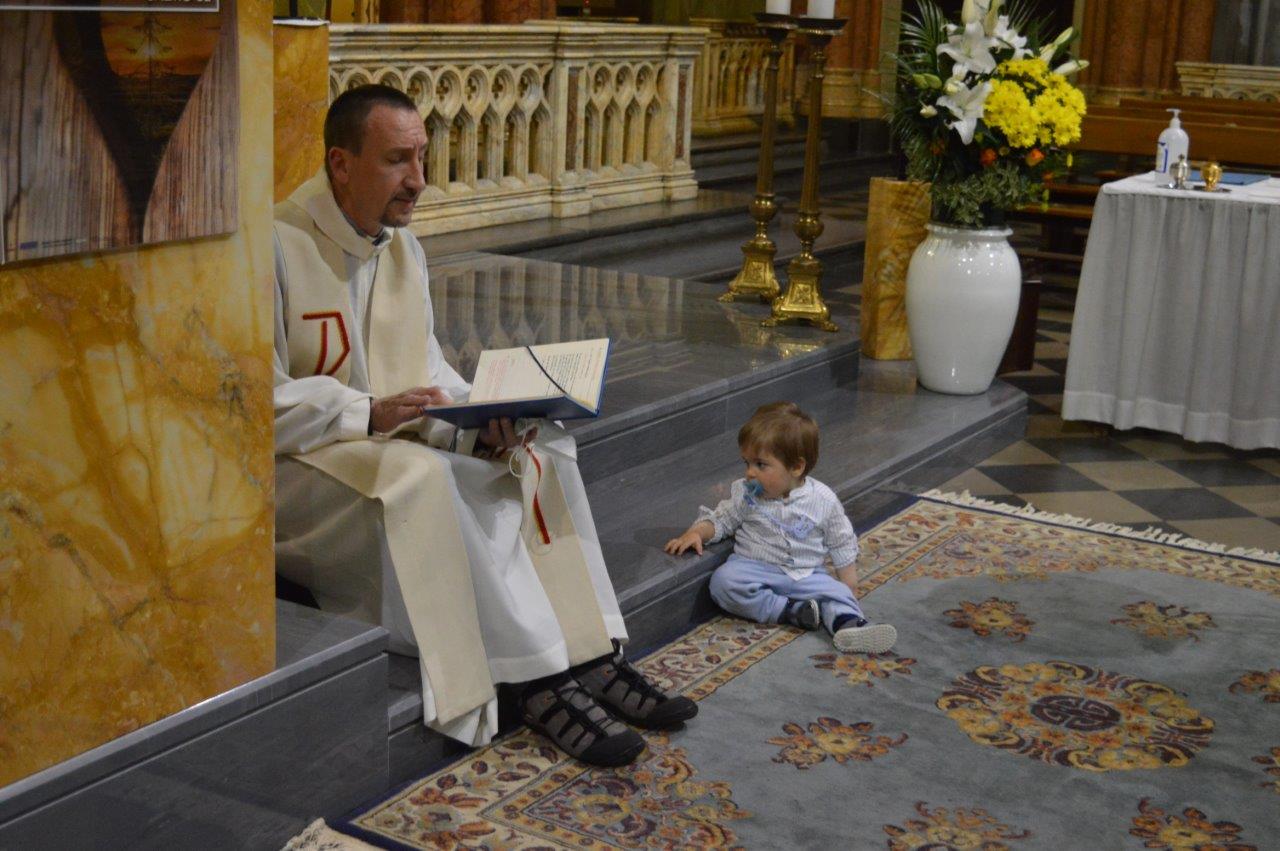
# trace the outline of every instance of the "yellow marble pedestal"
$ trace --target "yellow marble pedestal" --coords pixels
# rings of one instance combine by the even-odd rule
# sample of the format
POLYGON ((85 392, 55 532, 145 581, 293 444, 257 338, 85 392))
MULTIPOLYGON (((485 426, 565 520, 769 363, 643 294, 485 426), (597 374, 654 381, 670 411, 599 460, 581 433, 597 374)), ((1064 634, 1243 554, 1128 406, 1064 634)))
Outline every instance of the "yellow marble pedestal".
POLYGON ((323 134, 324 118, 328 107, 329 33, 328 24, 306 25, 275 22, 273 26, 274 68, 273 80, 275 104, 274 124, 274 197, 276 202, 283 200, 322 166, 324 155, 323 134))
POLYGON ((901 181, 884 178, 871 178, 861 302, 861 350, 863 355, 878 359, 908 359, 912 357, 905 306, 906 276, 912 253, 924 238, 930 213, 929 184, 901 181))
MULTIPOLYGON (((236 3, 240 125, 238 155, 239 227, 232 235, 103 254, 16 264, 0 269, 0 787, 267 673, 275 666, 272 395, 271 89, 261 84, 270 73, 270 4, 236 3)), ((49 122, 63 121, 65 104, 52 98, 43 105, 49 122)), ((41 73, 67 75, 59 64, 48 62, 41 73)))

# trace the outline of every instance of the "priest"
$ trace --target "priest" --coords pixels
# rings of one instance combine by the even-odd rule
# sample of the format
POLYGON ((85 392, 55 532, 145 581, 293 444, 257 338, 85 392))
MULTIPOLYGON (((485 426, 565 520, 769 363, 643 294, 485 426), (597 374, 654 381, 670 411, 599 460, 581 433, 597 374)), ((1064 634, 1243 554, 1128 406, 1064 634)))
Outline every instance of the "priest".
POLYGON ((641 737, 622 722, 664 729, 696 715, 695 703, 660 691, 623 657, 626 629, 602 556, 570 436, 550 422, 517 436, 510 420, 491 421, 486 429, 464 433, 430 416, 430 406, 465 399, 470 387, 445 361, 435 335, 424 252, 405 226, 425 185, 423 162, 428 138, 412 99, 389 86, 369 85, 347 91, 332 102, 324 123, 325 165, 275 210, 275 337, 274 396, 277 485, 277 570, 308 589, 324 609, 381 624, 390 631, 391 650, 420 658, 426 724, 468 745, 486 744, 497 731, 495 683, 517 683, 525 720, 572 756, 594 765, 620 765, 632 761, 645 748, 641 737))

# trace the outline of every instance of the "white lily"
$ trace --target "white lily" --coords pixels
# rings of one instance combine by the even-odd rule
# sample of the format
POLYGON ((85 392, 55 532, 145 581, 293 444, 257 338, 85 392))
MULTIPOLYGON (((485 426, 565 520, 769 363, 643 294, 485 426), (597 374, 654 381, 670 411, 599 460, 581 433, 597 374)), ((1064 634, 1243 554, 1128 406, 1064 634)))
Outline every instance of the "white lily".
POLYGON ((1039 54, 1039 58, 1047 62, 1051 62, 1054 57, 1071 38, 1074 32, 1073 27, 1068 27, 1051 43, 1043 47, 1039 54))
POLYGON ((1086 60, 1070 60, 1054 69, 1053 72, 1064 76, 1068 76, 1083 70, 1088 67, 1090 63, 1086 60))
POLYGON ((938 113, 938 111, 933 105, 924 105, 920 111, 920 115, 927 118, 935 117, 938 113))
POLYGON ((984 31, 989 36, 993 34, 998 22, 998 12, 1003 0, 992 0, 984 18, 984 31))
POLYGON ((1027 38, 1009 26, 1009 18, 1003 15, 999 17, 991 35, 998 43, 1013 49, 1013 59, 1023 59, 1032 52, 1026 48, 1027 38))
POLYGON ((965 145, 971 144, 976 128, 976 124, 983 114, 985 102, 992 89, 991 81, 985 81, 981 85, 971 88, 961 85, 954 95, 944 95, 937 100, 937 105, 946 109, 957 119, 946 123, 948 127, 957 131, 965 145))
POLYGON ((990 0, 964 0, 961 15, 961 20, 963 24, 967 25, 971 23, 981 21, 988 10, 990 0))
POLYGON ((951 57, 955 64, 951 76, 959 77, 970 71, 980 74, 993 73, 997 64, 991 52, 991 48, 995 43, 994 39, 986 35, 981 22, 975 21, 966 25, 962 33, 949 37, 948 42, 937 46, 937 54, 951 57))

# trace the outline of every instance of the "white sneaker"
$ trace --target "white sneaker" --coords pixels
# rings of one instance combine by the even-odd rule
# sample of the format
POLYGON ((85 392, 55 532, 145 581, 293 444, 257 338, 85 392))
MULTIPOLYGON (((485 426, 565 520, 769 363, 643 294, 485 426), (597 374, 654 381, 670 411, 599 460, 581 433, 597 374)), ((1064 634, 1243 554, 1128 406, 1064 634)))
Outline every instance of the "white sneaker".
POLYGON ((834 646, 842 653, 879 653, 889 650, 895 644, 897 636, 896 628, 889 624, 880 623, 861 626, 847 626, 836 632, 833 637, 834 646))

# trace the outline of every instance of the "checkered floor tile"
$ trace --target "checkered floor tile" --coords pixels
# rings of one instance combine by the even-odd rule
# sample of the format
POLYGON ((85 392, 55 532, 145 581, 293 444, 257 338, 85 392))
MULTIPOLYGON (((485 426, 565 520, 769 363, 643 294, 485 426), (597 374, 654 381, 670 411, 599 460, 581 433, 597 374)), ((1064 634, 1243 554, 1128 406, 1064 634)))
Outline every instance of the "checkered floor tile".
POLYGON ((1027 436, 941 486, 944 491, 964 491, 994 501, 1072 515, 1144 529, 1154 528, 1223 544, 1280 551, 1280 451, 1240 451, 1222 445, 1190 443, 1174 435, 1142 429, 1116 431, 1105 425, 1064 421, 1059 417, 1072 315, 1070 291, 1052 291, 1042 297, 1034 369, 1001 377, 1029 393, 1027 436))

